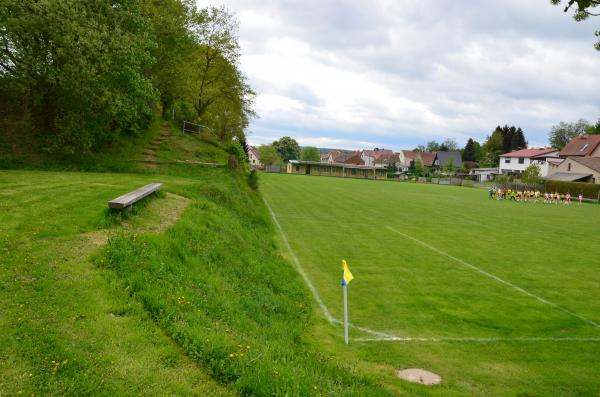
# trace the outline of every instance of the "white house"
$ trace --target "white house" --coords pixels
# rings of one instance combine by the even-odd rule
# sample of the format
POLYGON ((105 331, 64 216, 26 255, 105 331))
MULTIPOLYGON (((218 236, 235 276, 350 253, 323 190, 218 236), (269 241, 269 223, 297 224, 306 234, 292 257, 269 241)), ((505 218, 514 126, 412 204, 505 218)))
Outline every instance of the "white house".
POLYGON ((474 177, 475 177, 478 182, 486 182, 494 180, 495 176, 499 174, 499 169, 497 168, 473 168, 475 169, 471 169, 469 173, 474 177))
POLYGON ((559 150, 552 148, 545 148, 541 149, 524 149, 504 154, 500 156, 499 169, 499 173, 523 173, 528 166, 532 164, 537 164, 540 166, 541 176, 545 178, 550 174, 549 170, 550 166, 547 160, 550 159, 554 159, 559 157, 559 150))
POLYGON ((251 166, 256 167, 261 167, 262 163, 260 162, 260 158, 259 153, 256 147, 253 146, 249 146, 248 155, 251 166))

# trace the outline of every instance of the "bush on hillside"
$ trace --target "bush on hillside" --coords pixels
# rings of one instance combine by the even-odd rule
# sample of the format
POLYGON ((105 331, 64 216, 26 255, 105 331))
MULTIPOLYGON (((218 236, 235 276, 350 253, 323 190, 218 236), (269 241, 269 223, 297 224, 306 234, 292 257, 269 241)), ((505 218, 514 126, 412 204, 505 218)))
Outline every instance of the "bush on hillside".
POLYGON ((254 190, 258 190, 259 186, 259 183, 258 174, 256 170, 252 170, 249 174, 247 178, 247 181, 250 188, 254 190))

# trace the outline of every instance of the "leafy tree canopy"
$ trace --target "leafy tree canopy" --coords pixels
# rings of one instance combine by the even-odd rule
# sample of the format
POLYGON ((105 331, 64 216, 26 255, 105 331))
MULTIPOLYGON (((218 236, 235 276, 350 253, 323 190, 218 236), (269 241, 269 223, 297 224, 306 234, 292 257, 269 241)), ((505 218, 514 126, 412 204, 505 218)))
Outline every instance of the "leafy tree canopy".
POLYGON ((551 146, 558 149, 562 149, 575 137, 587 133, 592 127, 588 121, 584 119, 580 119, 579 121, 571 123, 561 121, 560 123, 552 127, 549 136, 549 141, 551 146))
MULTIPOLYGON (((561 0, 551 0, 551 4, 557 5, 566 4, 564 11, 567 12, 571 9, 575 10, 573 16, 576 21, 580 21, 588 19, 591 16, 600 16, 600 11, 595 7, 600 7, 600 0, 568 0, 564 2, 561 0)), ((595 34, 598 40, 595 44, 595 48, 600 52, 600 29, 595 34)))
POLYGON ((274 141, 272 145, 276 148, 281 158, 284 162, 288 162, 290 160, 298 160, 300 157, 300 148, 296 140, 288 136, 284 136, 277 141, 274 141))
POLYGON ((258 150, 260 158, 260 162, 265 165, 278 165, 282 164, 282 160, 276 148, 272 145, 263 145, 259 147, 258 146, 258 150))
POLYGON ((539 184, 544 180, 541 176, 541 170, 539 164, 532 164, 527 167, 523 173, 522 177, 522 181, 527 184, 533 185, 534 184, 539 184))
POLYGON ((319 149, 313 146, 307 146, 309 147, 304 147, 301 152, 301 160, 308 161, 312 161, 319 162, 320 160, 320 153, 319 149))

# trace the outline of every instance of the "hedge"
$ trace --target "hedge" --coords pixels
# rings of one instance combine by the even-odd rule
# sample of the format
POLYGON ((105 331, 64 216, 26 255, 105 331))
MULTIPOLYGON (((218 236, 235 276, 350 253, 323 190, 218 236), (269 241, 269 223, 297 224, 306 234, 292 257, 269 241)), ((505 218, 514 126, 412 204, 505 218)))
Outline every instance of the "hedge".
POLYGON ((575 196, 582 192, 584 198, 598 200, 600 193, 600 184, 596 184, 576 182, 556 181, 546 181, 545 187, 547 191, 554 192, 558 192, 562 194, 570 193, 570 194, 575 196))

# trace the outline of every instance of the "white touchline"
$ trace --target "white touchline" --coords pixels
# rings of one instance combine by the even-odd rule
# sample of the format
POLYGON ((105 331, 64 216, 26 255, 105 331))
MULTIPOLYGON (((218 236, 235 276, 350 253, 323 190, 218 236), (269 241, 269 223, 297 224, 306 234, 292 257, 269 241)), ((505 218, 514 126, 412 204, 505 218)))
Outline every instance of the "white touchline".
POLYGON ((411 236, 401 232, 389 226, 385 227, 395 233, 413 241, 441 255, 453 260, 458 263, 470 269, 486 276, 496 281, 512 288, 540 302, 556 308, 571 316, 579 319, 597 328, 600 328, 600 324, 597 323, 569 310, 555 303, 551 302, 528 291, 499 277, 494 275, 463 260, 455 257, 428 244, 411 236))
MULTIPOLYGON (((517 341, 528 342, 561 341, 600 342, 600 337, 554 337, 487 337, 433 337, 429 338, 415 337, 405 337, 376 331, 349 323, 350 327, 375 336, 371 338, 354 338, 353 340, 357 342, 469 342, 506 342, 517 341)), ((290 245, 286 235, 274 212, 264 196, 263 200, 272 217, 275 224, 280 233, 287 250, 291 257, 294 265, 311 291, 321 310, 328 322, 334 325, 342 324, 341 321, 333 317, 321 298, 318 292, 310 280, 290 245)), ((566 310, 557 305, 537 297, 520 288, 513 285, 483 271, 465 262, 464 264, 515 288, 545 303, 559 308, 564 311, 566 310)), ((418 240, 414 239, 417 242, 441 254, 458 261, 460 260, 442 252, 418 240)), ((566 312, 592 324, 598 327, 596 323, 587 320, 576 314, 566 311, 566 312)), ((388 226, 389 229, 401 235, 403 235, 413 240, 413 238, 397 231, 388 226)))
POLYGON ((324 303, 321 298, 316 289, 310 280, 308 276, 302 267, 297 257, 292 249, 286 236, 281 226, 278 221, 276 216, 274 212, 263 195, 263 200, 271 215, 273 220, 281 235, 284 243, 290 255, 297 270, 303 278, 306 284, 311 291, 314 297, 321 309, 325 317, 330 323, 334 324, 341 323, 341 322, 333 317, 324 303))
MULTIPOLYGON (((264 196, 263 195, 263 200, 270 213, 275 224, 280 233, 287 250, 290 255, 297 270, 303 278, 306 284, 311 291, 321 310, 327 321, 333 324, 342 324, 341 321, 333 317, 321 298, 318 292, 312 283, 290 245, 286 235, 277 218, 274 212, 264 196)), ((396 336, 380 332, 357 326, 349 322, 349 326, 366 333, 374 335, 380 338, 395 338, 396 336)))

